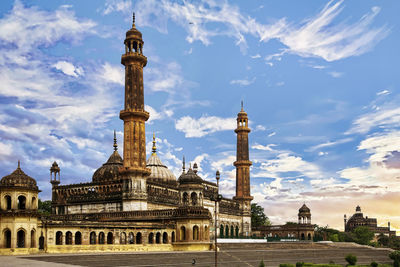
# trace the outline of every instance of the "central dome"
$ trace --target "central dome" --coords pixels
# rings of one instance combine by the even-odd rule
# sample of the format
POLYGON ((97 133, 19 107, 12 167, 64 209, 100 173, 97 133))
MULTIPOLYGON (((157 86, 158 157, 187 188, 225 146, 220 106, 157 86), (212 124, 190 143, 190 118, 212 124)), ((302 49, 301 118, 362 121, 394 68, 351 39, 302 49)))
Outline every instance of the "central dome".
POLYGON ((156 144, 155 137, 153 134, 153 142, 152 153, 146 163, 146 167, 150 169, 151 171, 151 175, 147 177, 150 179, 159 179, 167 181, 176 181, 176 177, 174 175, 161 161, 156 153, 156 149, 155 142, 156 144))

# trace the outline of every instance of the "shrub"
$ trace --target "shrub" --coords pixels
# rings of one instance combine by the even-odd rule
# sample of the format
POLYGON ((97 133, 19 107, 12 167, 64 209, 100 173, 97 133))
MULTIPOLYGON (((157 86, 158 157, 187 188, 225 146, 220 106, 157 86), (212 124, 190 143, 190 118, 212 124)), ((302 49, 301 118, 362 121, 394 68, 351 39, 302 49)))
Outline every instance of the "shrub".
POLYGON ((303 267, 304 263, 305 262, 297 262, 296 265, 296 267, 303 267))
POLYGON ((265 267, 265 265, 262 259, 258 266, 259 267, 265 267))
POLYGON ((354 255, 350 254, 346 256, 345 259, 348 263, 348 265, 355 265, 357 262, 357 257, 354 255))
POLYGON ((279 267, 296 267, 292 264, 288 264, 284 263, 286 264, 280 264, 279 267))
POLYGON ((378 267, 378 263, 374 261, 372 262, 371 262, 370 266, 373 267, 378 267))
POLYGON ((390 259, 394 260, 393 266, 396 267, 400 267, 400 251, 394 251, 390 253, 389 256, 390 259))

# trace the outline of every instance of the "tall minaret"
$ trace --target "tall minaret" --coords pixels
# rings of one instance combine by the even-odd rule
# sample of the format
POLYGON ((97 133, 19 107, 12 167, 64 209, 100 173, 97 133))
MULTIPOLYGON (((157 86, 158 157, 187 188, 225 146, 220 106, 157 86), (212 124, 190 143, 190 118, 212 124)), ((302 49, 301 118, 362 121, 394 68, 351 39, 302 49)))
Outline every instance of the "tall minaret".
POLYGON ((124 181, 123 188, 123 210, 143 210, 147 209, 146 177, 151 173, 150 169, 146 168, 146 153, 145 148, 146 144, 145 135, 145 123, 149 117, 149 113, 144 110, 143 67, 146 67, 147 59, 143 54, 143 42, 141 32, 136 29, 135 24, 135 15, 133 12, 133 24, 131 29, 126 33, 125 46, 125 54, 122 55, 121 62, 125 67, 125 102, 124 109, 120 113, 120 119, 124 121, 124 148, 123 167, 120 172, 124 181))
POLYGON ((247 113, 243 109, 243 103, 242 101, 241 110, 238 114, 237 119, 237 128, 234 130, 237 135, 237 157, 234 165, 236 168, 236 194, 234 199, 239 202, 241 208, 243 213, 242 228, 242 235, 250 235, 251 229, 251 201, 253 198, 250 194, 250 167, 252 163, 249 159, 249 153, 248 136, 250 129, 248 126, 248 120, 247 113))

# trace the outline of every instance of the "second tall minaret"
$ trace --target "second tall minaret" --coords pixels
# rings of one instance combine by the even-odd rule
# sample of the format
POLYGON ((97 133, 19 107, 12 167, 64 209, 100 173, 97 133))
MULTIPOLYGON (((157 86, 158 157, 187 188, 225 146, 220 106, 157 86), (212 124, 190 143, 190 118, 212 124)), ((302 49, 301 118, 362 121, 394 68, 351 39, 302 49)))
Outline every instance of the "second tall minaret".
POLYGON ((121 62, 125 67, 125 101, 124 108, 120 113, 120 119, 124 121, 124 148, 123 167, 120 172, 123 179, 123 210, 142 210, 147 209, 146 177, 151 173, 150 169, 146 168, 146 156, 145 123, 149 117, 149 113, 144 110, 143 68, 147 65, 147 59, 143 54, 143 42, 141 32, 136 29, 135 24, 135 14, 133 14, 133 24, 131 29, 126 33, 125 46, 125 54, 122 55, 121 62))
POLYGON ((252 163, 249 159, 249 147, 248 136, 250 129, 248 126, 248 120, 247 113, 243 109, 243 101, 242 104, 241 110, 238 114, 237 119, 237 128, 234 130, 237 135, 237 149, 236 160, 233 165, 236 167, 236 194, 234 198, 239 204, 242 211, 242 228, 243 230, 242 235, 249 236, 251 232, 251 201, 253 198, 250 194, 250 167, 252 163))

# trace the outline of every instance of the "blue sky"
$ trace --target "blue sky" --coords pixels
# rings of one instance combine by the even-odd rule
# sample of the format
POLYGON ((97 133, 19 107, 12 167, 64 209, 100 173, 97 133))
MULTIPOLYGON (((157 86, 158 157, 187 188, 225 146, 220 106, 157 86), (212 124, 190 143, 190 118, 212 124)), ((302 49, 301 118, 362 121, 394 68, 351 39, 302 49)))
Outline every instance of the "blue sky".
POLYGON ((143 34, 144 53, 149 59, 144 71, 145 103, 151 117, 146 129, 149 154, 152 134, 156 133, 158 153, 163 162, 179 177, 182 157, 199 164, 202 177, 213 182, 216 169, 222 172, 221 188, 226 196, 234 195, 235 121, 242 99, 250 120, 250 157, 253 162, 251 173, 252 194, 275 224, 296 220, 297 210, 305 201, 311 209, 314 223, 343 229, 343 214, 352 214, 356 205, 360 205, 365 213, 383 225, 390 221, 393 227, 400 229, 400 105, 398 65, 400 41, 398 12, 400 2, 395 0, 381 1, 358 0, 350 1, 163 1, 148 0, 136 1, 20 1, 0 3, 0 169, 2 177, 14 170, 20 158, 23 170, 38 181, 43 199, 50 199, 49 168, 55 159, 61 167, 62 184, 90 181, 93 173, 111 155, 114 128, 121 144, 123 124, 118 115, 123 103, 124 73, 120 58, 124 50, 123 42, 126 31, 131 27, 132 11, 136 11, 136 25, 143 34))

